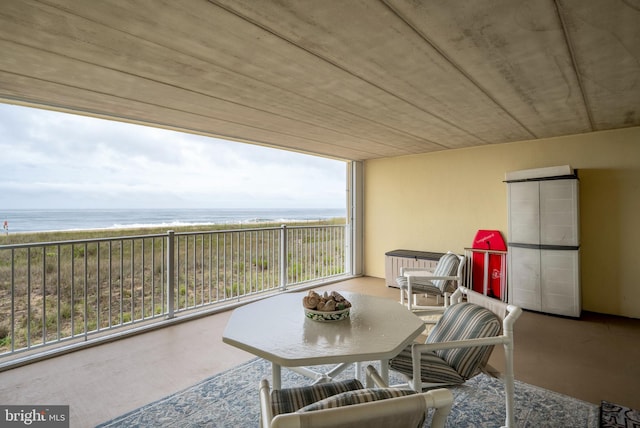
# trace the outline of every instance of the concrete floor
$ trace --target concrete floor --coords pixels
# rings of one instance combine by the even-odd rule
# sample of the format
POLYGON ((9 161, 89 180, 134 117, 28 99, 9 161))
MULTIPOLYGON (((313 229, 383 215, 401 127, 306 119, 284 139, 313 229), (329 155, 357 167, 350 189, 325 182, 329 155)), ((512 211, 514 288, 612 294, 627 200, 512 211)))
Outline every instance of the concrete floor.
MULTIPOLYGON (((230 313, 225 312, 43 361, 0 373, 0 404, 69 404, 71 427, 91 427, 192 385, 206 378, 251 359, 252 355, 223 343, 221 337, 230 313)), ((597 404, 604 400, 640 409, 640 326, 640 320, 585 313, 580 321, 526 311, 516 323, 515 366, 516 379, 597 404)), ((385 287, 383 279, 365 277, 334 284, 323 288, 359 292, 397 299, 399 291, 385 287)), ((495 352, 489 363, 499 370, 504 365, 500 352, 495 352)))

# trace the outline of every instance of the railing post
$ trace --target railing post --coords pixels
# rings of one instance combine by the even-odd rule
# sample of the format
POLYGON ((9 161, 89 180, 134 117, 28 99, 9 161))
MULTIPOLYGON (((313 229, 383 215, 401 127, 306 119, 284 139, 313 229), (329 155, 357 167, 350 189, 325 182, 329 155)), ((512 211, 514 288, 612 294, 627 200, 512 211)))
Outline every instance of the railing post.
POLYGON ((287 227, 284 223, 282 226, 281 224, 280 237, 280 286, 282 290, 286 290, 287 280, 287 263, 288 265, 287 256, 287 227))
POLYGON ((342 245, 344 253, 344 273, 351 273, 353 264, 352 263, 352 248, 351 246, 353 241, 352 234, 351 224, 349 223, 344 226, 342 231, 343 237, 342 245))
POLYGON ((174 248, 174 231, 170 229, 167 233, 167 318, 170 319, 174 317, 174 307, 175 285, 175 271, 177 270, 174 265, 175 261, 174 248))

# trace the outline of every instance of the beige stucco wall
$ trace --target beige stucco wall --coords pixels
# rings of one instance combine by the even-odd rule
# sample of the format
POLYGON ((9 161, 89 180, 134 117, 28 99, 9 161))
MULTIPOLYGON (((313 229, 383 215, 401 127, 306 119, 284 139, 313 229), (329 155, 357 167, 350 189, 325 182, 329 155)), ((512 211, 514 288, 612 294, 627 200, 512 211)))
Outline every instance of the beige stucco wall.
POLYGON ((461 253, 471 245, 477 229, 499 229, 507 241, 507 210, 505 172, 567 164, 578 170, 580 181, 582 310, 640 318, 640 126, 616 131, 608 131, 532 141, 446 151, 421 155, 373 160, 365 162, 365 274, 384 278, 384 252, 396 249, 405 249, 443 252, 450 250, 461 253))

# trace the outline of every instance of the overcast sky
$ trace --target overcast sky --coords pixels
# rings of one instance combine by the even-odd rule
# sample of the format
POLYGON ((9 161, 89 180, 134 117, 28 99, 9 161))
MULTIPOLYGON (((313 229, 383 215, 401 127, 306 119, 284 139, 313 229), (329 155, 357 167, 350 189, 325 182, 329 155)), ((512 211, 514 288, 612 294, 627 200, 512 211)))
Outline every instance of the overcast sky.
POLYGON ((345 208, 346 166, 344 162, 257 146, 105 120, 22 107, 0 104, 0 209, 76 208, 345 208))

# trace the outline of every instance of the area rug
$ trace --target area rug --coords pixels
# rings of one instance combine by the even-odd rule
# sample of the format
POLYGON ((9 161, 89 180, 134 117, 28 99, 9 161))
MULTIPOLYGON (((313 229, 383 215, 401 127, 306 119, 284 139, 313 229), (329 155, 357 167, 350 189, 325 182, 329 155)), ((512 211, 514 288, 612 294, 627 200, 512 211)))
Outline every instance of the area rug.
MULTIPOLYGON (((259 415, 258 383, 263 378, 271 379, 271 363, 257 358, 246 363, 207 379, 189 388, 147 405, 104 423, 98 427, 234 427, 259 427, 259 415)), ((599 415, 599 406, 517 381, 515 385, 516 421, 518 427, 554 427, 573 428, 598 427, 599 415)), ((454 395, 454 405, 447 421, 447 427, 499 427, 504 424, 505 414, 503 384, 497 379, 481 374, 468 381, 462 386, 451 388, 454 395)), ((307 384, 309 380, 294 372, 282 369, 282 388, 307 384)), ((401 383, 403 378, 391 371, 390 384, 401 383)), ((347 374, 343 373, 339 378, 347 378, 347 374)), ((429 423, 430 415, 424 425, 429 423)))
POLYGON ((605 401, 602 401, 600 409, 600 426, 603 428, 640 428, 640 411, 605 401))

